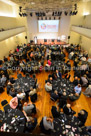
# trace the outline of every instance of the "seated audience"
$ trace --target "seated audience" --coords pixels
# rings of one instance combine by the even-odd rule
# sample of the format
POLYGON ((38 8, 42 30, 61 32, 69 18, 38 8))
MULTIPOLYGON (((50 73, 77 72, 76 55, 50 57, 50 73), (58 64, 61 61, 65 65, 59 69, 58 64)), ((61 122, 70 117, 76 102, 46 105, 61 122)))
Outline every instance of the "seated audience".
POLYGON ((59 97, 57 90, 55 90, 55 91, 51 93, 51 100, 56 101, 57 101, 57 100, 59 97))
POLYGON ((78 114, 78 118, 80 122, 79 125, 80 126, 84 126, 85 123, 87 119, 88 113, 88 112, 82 109, 78 114))
POLYGON ((91 126, 87 126, 86 129, 89 136, 91 136, 91 126))
POLYGON ((3 86, 5 86, 7 79, 4 74, 3 76, 2 74, 1 82, 3 86))
POLYGON ((77 86, 79 83, 78 77, 75 77, 73 82, 74 86, 77 86))
POLYGON ((52 90, 52 83, 51 85, 48 81, 45 85, 45 89, 47 92, 51 92, 52 90))
POLYGON ((10 106, 12 109, 16 109, 18 105, 18 99, 19 98, 15 97, 14 98, 10 100, 10 106))
POLYGON ((31 103, 29 104, 26 102, 25 101, 23 108, 24 112, 28 115, 26 116, 30 116, 32 113, 36 114, 36 109, 35 105, 31 103))
POLYGON ((31 117, 29 121, 26 122, 26 131, 28 131, 29 132, 34 130, 37 124, 37 118, 35 118, 31 117))
POLYGON ((84 95, 88 97, 91 97, 91 85, 90 85, 86 88, 85 92, 83 92, 84 95))
POLYGON ((72 109, 70 104, 67 104, 63 106, 63 112, 67 115, 72 115, 76 114, 76 112, 72 110, 72 109))
POLYGON ((59 102, 59 108, 63 108, 63 106, 67 104, 67 93, 65 92, 64 91, 60 97, 59 102))
POLYGON ((52 106, 51 112, 53 117, 54 118, 58 118, 60 115, 60 111, 59 113, 56 107, 57 106, 52 106))
POLYGON ((25 92, 19 92, 17 95, 18 98, 22 100, 23 100, 27 97, 26 96, 25 92))
POLYGON ((70 94, 69 97, 70 100, 73 101, 77 100, 80 96, 81 92, 82 89, 80 84, 78 84, 74 89, 75 93, 74 91, 74 94, 70 94))
POLYGON ((51 85, 53 81, 52 75, 49 75, 47 82, 49 82, 51 85))
POLYGON ((35 88, 34 90, 32 86, 30 89, 29 96, 31 96, 37 93, 37 90, 35 88))
POLYGON ((81 77, 81 84, 84 88, 85 87, 88 85, 88 80, 86 75, 85 75, 81 77))
POLYGON ((57 70, 56 69, 56 74, 57 78, 61 78, 62 77, 61 73, 57 70))
POLYGON ((53 119, 51 118, 49 118, 45 116, 46 117, 43 117, 41 122, 40 123, 41 131, 47 134, 50 134, 50 130, 53 130, 54 128, 53 119))
POLYGON ((7 93, 8 95, 10 91, 13 86, 12 86, 11 82, 8 82, 7 87, 7 93))
POLYGON ((11 76, 9 76, 9 80, 11 84, 14 84, 16 80, 11 76))
POLYGON ((11 88, 9 92, 9 94, 13 97, 17 96, 16 95, 16 93, 14 89, 15 88, 11 88))
POLYGON ((82 89, 80 84, 77 85, 77 87, 76 85, 74 89, 76 94, 80 94, 82 89))

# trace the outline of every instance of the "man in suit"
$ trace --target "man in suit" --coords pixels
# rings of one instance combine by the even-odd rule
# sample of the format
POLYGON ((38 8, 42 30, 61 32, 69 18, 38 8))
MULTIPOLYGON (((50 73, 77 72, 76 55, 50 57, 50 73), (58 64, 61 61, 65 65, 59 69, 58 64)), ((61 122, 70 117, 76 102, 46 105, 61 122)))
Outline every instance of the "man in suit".
POLYGON ((67 104, 63 106, 63 110, 66 115, 72 115, 76 114, 76 112, 72 110, 71 105, 69 104, 67 104))
POLYGON ((56 69, 56 74, 57 78, 61 78, 62 77, 61 73, 57 70, 56 69))
POLYGON ((79 126, 84 126, 85 123, 87 119, 88 113, 88 112, 82 109, 82 111, 81 109, 79 113, 78 114, 78 118, 80 121, 79 126))
POLYGON ((56 101, 57 101, 58 97, 59 99, 58 91, 56 89, 55 91, 51 93, 51 100, 56 101))
POLYGON ((64 105, 67 104, 67 93, 65 92, 63 92, 60 97, 59 102, 59 107, 60 109, 63 108, 64 105))
POLYGON ((79 82, 77 75, 76 77, 75 77, 73 82, 74 86, 77 86, 79 82))

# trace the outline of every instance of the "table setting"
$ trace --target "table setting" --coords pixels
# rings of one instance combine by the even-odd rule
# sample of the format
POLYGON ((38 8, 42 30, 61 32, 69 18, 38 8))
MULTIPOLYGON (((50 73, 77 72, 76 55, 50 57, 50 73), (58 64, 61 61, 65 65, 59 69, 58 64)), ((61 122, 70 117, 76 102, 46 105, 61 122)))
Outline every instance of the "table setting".
POLYGON ((3 112, 1 113, 0 114, 0 127, 1 131, 6 132, 24 132, 25 126, 25 116, 24 115, 20 110, 16 109, 10 109, 8 113, 3 112))
POLYGON ((86 128, 85 127, 81 128, 79 126, 79 121, 77 117, 73 116, 72 115, 68 116, 62 113, 60 113, 60 117, 58 118, 54 118, 53 124, 54 122, 54 128, 51 132, 51 135, 58 136, 88 136, 86 130, 86 128))

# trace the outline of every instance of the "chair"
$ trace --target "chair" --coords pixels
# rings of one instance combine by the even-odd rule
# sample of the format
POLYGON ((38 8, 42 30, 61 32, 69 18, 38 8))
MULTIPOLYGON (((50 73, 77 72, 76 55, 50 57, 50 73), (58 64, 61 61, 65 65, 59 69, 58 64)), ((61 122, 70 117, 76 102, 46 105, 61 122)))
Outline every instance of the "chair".
POLYGON ((85 111, 84 112, 83 116, 81 113, 78 113, 78 118, 80 122, 79 126, 81 127, 84 126, 84 125, 86 121, 88 116, 88 112, 86 110, 82 109, 81 111, 85 111))
POLYGON ((37 93, 31 96, 30 97, 32 102, 35 102, 37 99, 37 93))
POLYGON ((0 93, 4 92, 4 90, 3 86, 0 86, 0 93))
POLYGON ((60 114, 57 110, 56 106, 52 106, 51 112, 53 117, 53 118, 57 118, 61 115, 60 114))
POLYGON ((3 107, 5 112, 8 112, 10 109, 10 105, 9 105, 7 100, 3 100, 1 103, 1 104, 3 107))

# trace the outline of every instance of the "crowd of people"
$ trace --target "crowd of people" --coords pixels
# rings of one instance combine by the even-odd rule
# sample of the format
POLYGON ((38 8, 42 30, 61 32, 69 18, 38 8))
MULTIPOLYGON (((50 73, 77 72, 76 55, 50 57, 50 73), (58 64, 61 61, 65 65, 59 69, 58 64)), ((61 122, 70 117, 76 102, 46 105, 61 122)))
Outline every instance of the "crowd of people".
MULTIPOLYGON (((51 134, 51 130, 55 129, 54 128, 54 124, 53 122, 54 118, 58 118, 59 117, 62 110, 64 114, 69 115, 73 115, 77 113, 73 110, 72 110, 71 106, 68 102, 68 98, 71 102, 75 101, 80 98, 80 96, 82 92, 82 87, 86 88, 85 92, 82 93, 88 97, 91 97, 91 63, 87 62, 88 56, 87 52, 82 50, 80 46, 71 44, 70 46, 64 49, 64 47, 57 45, 53 46, 35 45, 25 44, 22 46, 17 46, 16 50, 12 52, 11 50, 9 53, 9 57, 4 57, 4 61, 0 60, 0 93, 2 93, 5 89, 6 88, 8 96, 9 95, 13 97, 11 98, 10 103, 9 102, 10 108, 14 109, 18 108, 19 109, 23 112, 26 119, 26 126, 25 133, 28 133, 32 131, 36 126, 38 122, 36 117, 33 116, 37 114, 37 108, 35 104, 34 104, 37 99, 38 84, 37 80, 36 75, 35 73, 42 72, 43 67, 45 58, 47 59, 47 63, 45 66, 46 73, 48 70, 52 73, 48 76, 48 80, 45 81, 45 89, 50 95, 50 99, 53 101, 58 103, 58 106, 52 106, 51 110, 52 116, 53 117, 48 117, 44 116, 41 121, 40 123, 40 127, 42 132, 47 134, 51 134), (60 91, 58 86, 55 87, 54 84, 57 82, 64 86, 60 91), (70 72, 72 69, 74 72, 74 80, 72 81, 71 82, 70 77, 71 77, 70 72), (68 90, 67 91, 67 86, 66 82, 67 83, 71 86, 72 86, 72 91, 68 90), (71 61, 69 60, 73 60, 74 64, 74 67, 71 66, 71 61), (68 53, 68 58, 66 61, 65 55, 66 57, 65 52, 68 53), (17 72, 17 78, 14 78, 14 73, 17 72), (25 86, 23 88, 22 81, 25 86), (22 71, 23 75, 21 73, 22 71)), ((79 119, 79 127, 83 127, 84 126, 87 119, 88 113, 85 109, 82 109, 78 114, 77 118, 79 119)), ((90 127, 86 129, 90 133, 91 129, 90 127)))

